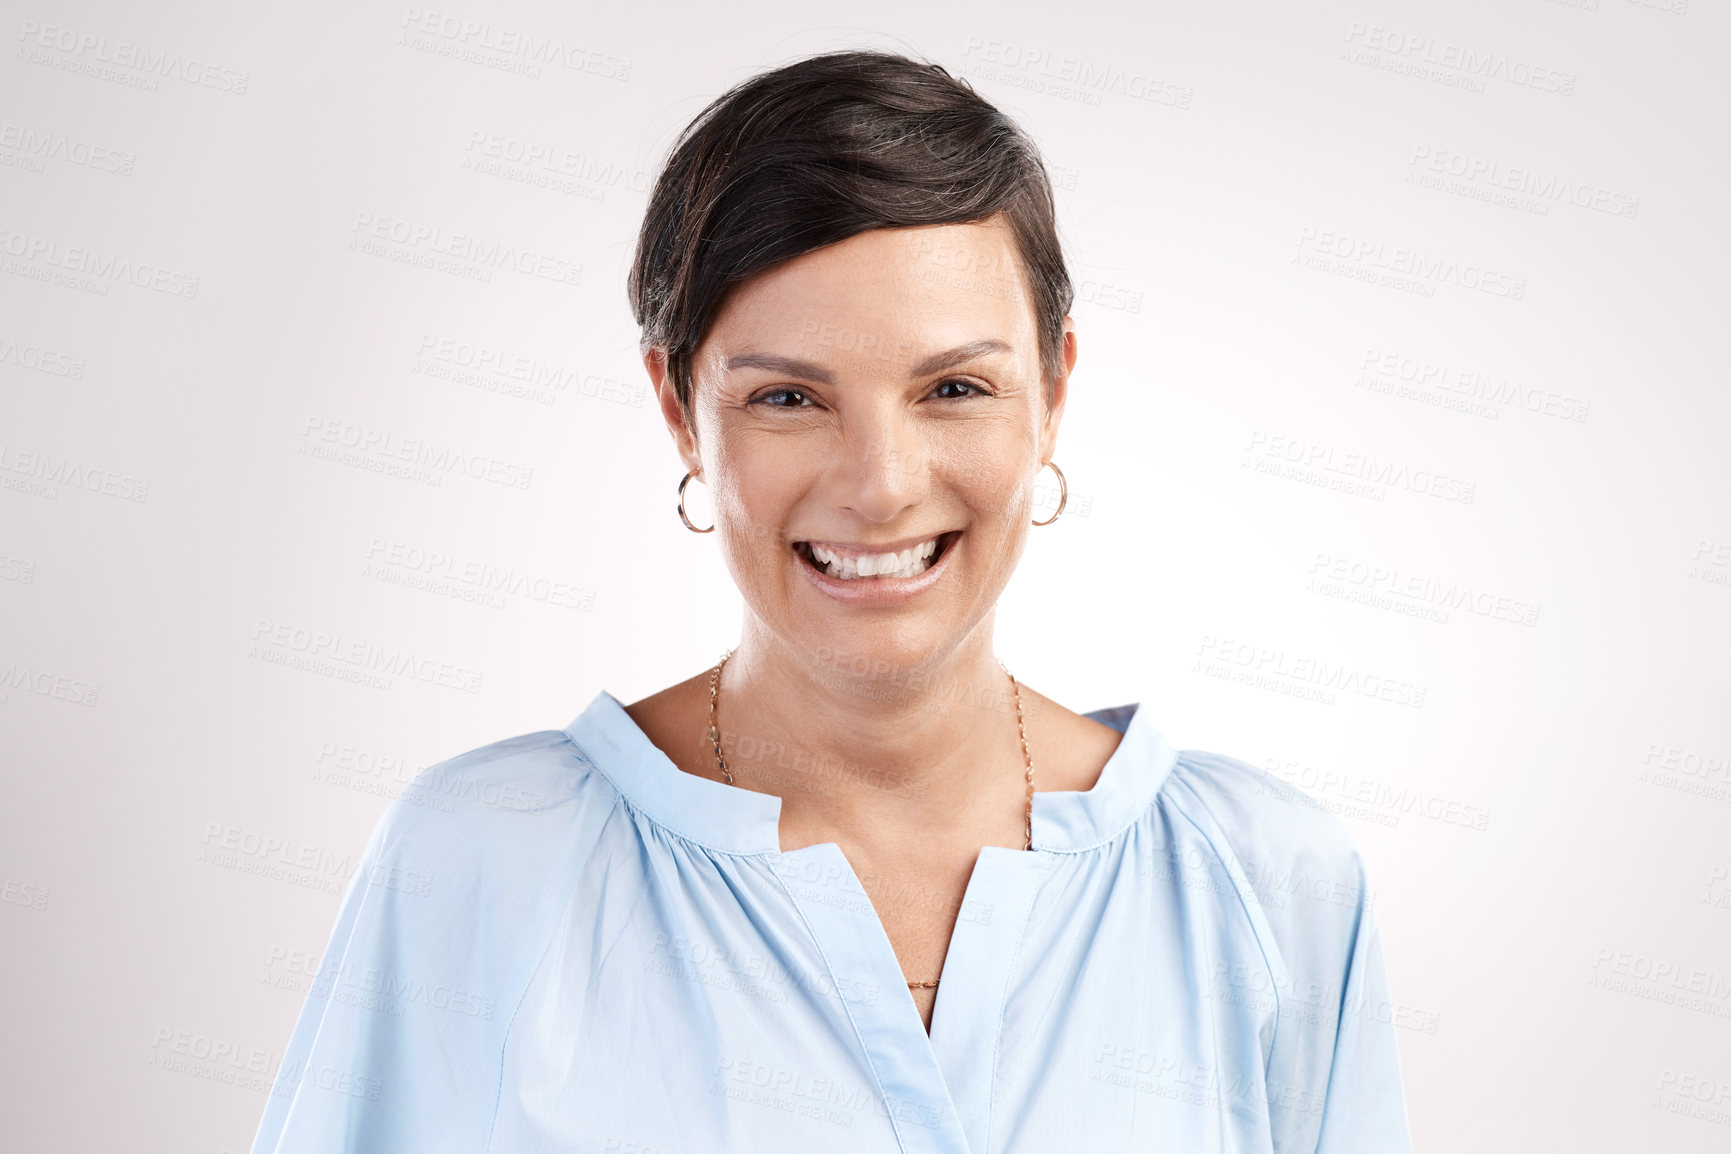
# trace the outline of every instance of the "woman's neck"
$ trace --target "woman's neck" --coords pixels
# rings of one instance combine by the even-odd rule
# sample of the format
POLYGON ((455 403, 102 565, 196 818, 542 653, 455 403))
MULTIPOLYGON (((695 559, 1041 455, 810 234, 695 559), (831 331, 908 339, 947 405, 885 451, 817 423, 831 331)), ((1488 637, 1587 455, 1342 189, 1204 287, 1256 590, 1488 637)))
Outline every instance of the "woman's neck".
MULTIPOLYGON (((963 646, 931 663, 907 667, 855 654, 806 655, 752 628, 726 662, 718 689, 716 717, 723 753, 737 785, 780 796, 783 850, 823 841, 876 846, 891 854, 951 838, 1021 847, 1025 804, 1025 760, 1017 722, 1017 696, 1011 679, 992 654, 989 619, 963 646)), ((1032 742, 1039 702, 1023 692, 1023 721, 1032 742)))

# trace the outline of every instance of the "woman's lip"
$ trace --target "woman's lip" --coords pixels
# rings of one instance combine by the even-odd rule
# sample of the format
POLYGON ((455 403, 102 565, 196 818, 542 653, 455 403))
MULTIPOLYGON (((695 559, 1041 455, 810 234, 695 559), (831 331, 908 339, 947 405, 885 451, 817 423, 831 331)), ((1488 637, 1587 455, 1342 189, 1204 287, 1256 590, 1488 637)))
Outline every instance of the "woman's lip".
MULTIPOLYGON (((956 540, 951 540, 941 548, 932 564, 920 573, 906 578, 872 577, 847 580, 832 577, 819 571, 796 549, 796 562, 818 589, 836 600, 862 607, 892 605, 916 595, 935 583, 947 567, 948 560, 955 550, 956 540)), ((960 531, 950 531, 959 539, 960 531)), ((940 540, 947 534, 939 534, 940 540)))
POLYGON ((957 530, 946 530, 920 537, 909 537, 898 542, 859 544, 812 539, 795 540, 795 545, 819 546, 829 551, 855 559, 866 555, 876 556, 885 553, 898 553, 936 539, 940 539, 957 530))

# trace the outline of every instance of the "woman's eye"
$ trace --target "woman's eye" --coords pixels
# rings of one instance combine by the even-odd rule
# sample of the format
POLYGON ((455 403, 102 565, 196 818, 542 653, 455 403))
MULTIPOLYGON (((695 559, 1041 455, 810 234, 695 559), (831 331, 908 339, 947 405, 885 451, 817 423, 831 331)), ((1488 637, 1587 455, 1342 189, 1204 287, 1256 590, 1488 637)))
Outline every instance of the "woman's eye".
POLYGON ((768 404, 772 407, 802 407, 809 400, 801 390, 788 388, 781 388, 760 395, 754 403, 763 403, 768 404), (792 402, 784 403, 780 402, 776 398, 793 398, 792 402))
POLYGON ((968 396, 969 392, 947 391, 953 388, 971 391, 973 393, 984 395, 984 389, 970 381, 959 379, 950 379, 942 382, 936 387, 936 391, 946 399, 954 399, 968 396))

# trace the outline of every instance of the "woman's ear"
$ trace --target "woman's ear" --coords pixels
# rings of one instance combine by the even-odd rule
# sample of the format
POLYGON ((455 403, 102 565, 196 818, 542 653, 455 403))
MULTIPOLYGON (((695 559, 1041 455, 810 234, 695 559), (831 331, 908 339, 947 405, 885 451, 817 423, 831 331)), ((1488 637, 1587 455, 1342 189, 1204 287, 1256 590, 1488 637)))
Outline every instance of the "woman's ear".
POLYGON ((1040 456, 1042 461, 1052 460, 1057 433, 1067 399, 1069 379, 1077 359, 1077 336, 1073 318, 1067 315, 1063 319, 1064 328, 1062 353, 1063 361, 1058 375, 1052 382, 1048 391, 1048 404, 1040 435, 1040 456))
POLYGON ((677 452, 688 470, 694 474, 701 473, 701 460, 697 450, 695 431, 685 408, 680 402, 667 363, 666 349, 661 346, 652 346, 644 352, 643 361, 653 386, 660 412, 675 442, 677 452))

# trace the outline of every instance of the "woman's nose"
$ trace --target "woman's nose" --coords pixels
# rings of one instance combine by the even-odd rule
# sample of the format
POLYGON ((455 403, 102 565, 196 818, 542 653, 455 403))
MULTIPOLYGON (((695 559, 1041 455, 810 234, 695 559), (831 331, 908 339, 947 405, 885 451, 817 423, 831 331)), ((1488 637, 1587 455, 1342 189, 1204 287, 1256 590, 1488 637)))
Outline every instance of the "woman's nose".
POLYGON ((931 463, 927 444, 908 421, 897 418, 880 418, 864 428, 850 431, 843 451, 845 456, 838 474, 840 502, 866 520, 876 523, 888 523, 926 497, 931 463))

